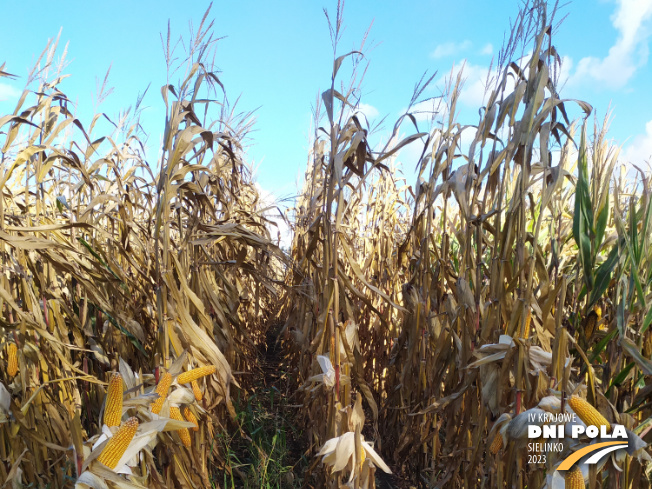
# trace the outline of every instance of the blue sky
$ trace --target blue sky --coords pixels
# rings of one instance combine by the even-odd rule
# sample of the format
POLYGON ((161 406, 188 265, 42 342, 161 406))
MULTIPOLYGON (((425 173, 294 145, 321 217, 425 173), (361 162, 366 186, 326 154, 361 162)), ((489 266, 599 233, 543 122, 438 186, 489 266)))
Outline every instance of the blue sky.
MULTIPOLYGON (((255 165, 260 186, 279 197, 295 194, 297 179, 305 169, 312 106, 318 94, 329 86, 332 66, 332 51, 323 6, 334 12, 335 1, 289 0, 282 2, 244 0, 239 2, 215 1, 211 12, 217 36, 226 36, 218 45, 216 62, 230 100, 240 97, 239 106, 242 111, 257 109, 257 121, 248 149, 249 160, 255 165)), ((159 35, 171 20, 173 35, 187 34, 189 20, 197 25, 210 2, 129 1, 97 2, 66 1, 55 4, 29 1, 1 3, 3 20, 0 32, 0 63, 6 62, 5 70, 21 77, 14 81, 0 80, 0 113, 11 112, 29 70, 50 37, 55 37, 62 26, 62 47, 68 41, 69 76, 61 87, 78 106, 79 118, 88 125, 95 110, 92 93, 96 92, 96 83, 112 64, 109 83, 116 90, 98 109, 114 117, 151 83, 142 122, 149 134, 150 163, 156 164, 157 146, 164 122, 164 108, 159 89, 167 80, 159 35)), ((345 7, 345 31, 340 48, 341 53, 357 47, 369 24, 374 21, 367 45, 376 46, 367 53, 370 63, 363 86, 362 102, 369 116, 388 115, 387 130, 408 104, 414 86, 424 72, 438 72, 437 81, 466 59, 468 79, 460 103, 460 119, 474 124, 482 99, 482 84, 493 56, 497 54, 518 5, 518 1, 440 0, 404 2, 349 0, 345 7)), ((564 75, 568 80, 561 96, 591 102, 601 119, 611 103, 613 114, 610 136, 623 146, 622 158, 641 165, 652 153, 652 70, 649 59, 650 36, 652 32, 652 0, 575 0, 561 10, 568 16, 553 42, 564 57, 564 75)), ((427 95, 437 95, 434 87, 427 95)))

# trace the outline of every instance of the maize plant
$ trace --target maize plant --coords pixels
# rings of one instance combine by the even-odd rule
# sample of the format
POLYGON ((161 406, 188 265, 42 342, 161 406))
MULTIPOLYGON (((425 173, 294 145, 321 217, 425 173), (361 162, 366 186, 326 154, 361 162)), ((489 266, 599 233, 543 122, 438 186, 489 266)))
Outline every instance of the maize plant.
MULTIPOLYGON (((159 156, 155 161, 144 151, 146 138, 140 122, 142 96, 117 119, 104 112, 82 121, 61 84, 65 76, 65 54, 57 64, 58 38, 47 44, 12 111, 0 119, 0 479, 17 487, 105 488, 122 487, 181 488, 247 485, 246 465, 262 480, 271 464, 278 462, 276 443, 286 434, 274 424, 269 454, 256 444, 260 465, 231 450, 235 439, 249 445, 272 417, 290 419, 297 432, 292 463, 278 487, 373 488, 388 480, 420 488, 649 488, 651 479, 652 385, 652 204, 649 173, 629 174, 608 134, 608 118, 599 121, 590 103, 562 98, 561 55, 555 46, 559 13, 544 0, 525 1, 487 78, 485 97, 475 119, 464 120, 457 109, 464 80, 463 68, 444 77, 424 76, 390 130, 368 120, 361 108, 368 51, 364 40, 356 50, 341 53, 342 3, 328 20, 334 55, 328 62, 330 77, 315 108, 315 123, 304 180, 292 209, 292 246, 286 256, 270 238, 270 223, 246 159, 245 144, 253 124, 252 113, 238 113, 211 61, 217 41, 208 10, 187 42, 177 43, 170 29, 162 38, 168 76, 159 82, 165 118, 159 156), (628 443, 593 464, 575 456, 595 442, 588 436, 567 434, 591 424, 610 434, 622 426, 628 443), (552 428, 547 416, 578 416, 559 425, 558 452, 545 448, 535 463, 528 459, 528 444, 547 440, 529 437, 529 427, 552 428), (267 391, 278 416, 256 417, 262 426, 246 427, 251 405, 267 391), (278 344, 281 352, 273 373, 278 384, 268 387, 262 354, 278 344), (274 398, 282 381, 284 408, 274 398)), ((0 78, 15 77, 0 64, 0 78)))
MULTIPOLYGON (((487 81, 484 104, 476 121, 458 121, 456 108, 463 83, 463 71, 452 71, 425 123, 419 102, 433 78, 424 77, 385 146, 372 149, 368 137, 374 130, 360 111, 359 85, 364 63, 363 48, 334 58, 332 78, 316 113, 314 138, 302 191, 297 200, 288 297, 285 307, 284 339, 296 373, 303 404, 302 417, 318 456, 307 473, 319 488, 358 484, 353 466, 348 467, 350 479, 332 467, 335 440, 353 436, 342 424, 342 414, 357 391, 370 415, 365 428, 388 467, 398 467, 418 487, 564 487, 564 473, 556 468, 588 440, 562 440, 560 454, 547 453, 546 463, 528 463, 526 450, 528 415, 576 412, 580 421, 608 428, 620 423, 629 431, 630 447, 602 461, 597 475, 581 465, 594 487, 649 487, 650 459, 646 441, 652 414, 647 402, 652 363, 641 353, 646 331, 652 322, 649 306, 649 183, 646 174, 634 182, 615 177, 619 150, 607 140, 607 119, 589 129, 590 103, 561 97, 559 80, 561 57, 553 43, 557 13, 555 7, 537 0, 528 2, 515 21, 487 81), (402 162, 418 172, 413 186, 397 176, 396 161, 407 144, 418 146, 418 160, 402 162), (351 83, 338 82, 345 60, 352 59, 351 83)), ((336 40, 341 22, 339 9, 330 37, 336 40)), ((579 487, 576 470, 567 480, 579 487)))
MULTIPOLYGON (((139 122, 142 97, 118 118, 102 113, 81 121, 60 84, 65 77, 65 51, 58 57, 58 37, 42 53, 10 115, 0 115, 0 278, 0 363, 4 366, 0 390, 0 479, 21 487, 113 487, 122 483, 153 487, 207 487, 225 466, 226 455, 211 442, 236 418, 230 390, 247 387, 250 377, 235 380, 233 371, 248 373, 254 368, 258 342, 265 338, 265 319, 275 300, 283 255, 271 240, 251 170, 244 160, 243 144, 252 123, 251 114, 239 112, 231 103, 211 62, 216 40, 208 12, 187 43, 177 44, 171 30, 163 37, 169 77, 158 81, 162 87, 160 105, 166 112, 160 158, 148 161, 143 142, 146 137, 139 122), (168 418, 178 405, 191 405, 201 420, 196 444, 186 450, 168 433, 195 426, 168 418), (194 394, 176 379, 189 364, 204 372, 197 406, 194 394)), ((0 63, 0 78, 14 76, 0 63)), ((110 89, 105 85, 100 102, 110 89)))

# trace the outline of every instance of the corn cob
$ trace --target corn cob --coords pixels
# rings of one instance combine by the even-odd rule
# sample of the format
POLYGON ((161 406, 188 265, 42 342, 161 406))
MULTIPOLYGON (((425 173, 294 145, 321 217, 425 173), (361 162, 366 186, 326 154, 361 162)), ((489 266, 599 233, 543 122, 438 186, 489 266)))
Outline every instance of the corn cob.
POLYGON ((203 397, 203 394, 196 380, 192 380, 191 384, 194 396, 197 401, 201 401, 203 397))
POLYGON ((532 315, 531 311, 528 311, 525 322, 524 334, 523 338, 526 339, 529 337, 532 315))
POLYGON ((162 408, 164 402, 166 398, 172 381, 172 377, 170 373, 166 372, 160 379, 155 391, 160 397, 152 404, 151 411, 155 414, 159 414, 162 408))
POLYGON ((17 347, 15 343, 9 343, 8 348, 8 365, 7 372, 9 377, 13 377, 17 374, 18 370, 18 362, 17 347))
POLYGON ((611 430, 611 424, 589 403, 586 400, 576 396, 572 396, 568 401, 570 406, 573 410, 586 425, 606 426, 609 433, 611 430))
POLYGON ((597 324, 599 320, 598 314, 594 311, 591 311, 586 317, 584 321, 584 335, 587 340, 590 340, 593 336, 595 332, 597 324))
POLYGON ((584 478, 581 471, 577 465, 576 465, 566 473, 565 480, 565 489, 585 489, 585 483, 584 478))
POLYGON ((215 373, 216 368, 213 364, 209 366, 199 367, 183 373, 178 376, 177 380, 179 384, 184 384, 189 383, 202 377, 215 373))
POLYGON ((651 355, 652 357, 652 329, 648 329, 645 335, 643 343, 643 353, 645 357, 650 358, 651 355))
MULTIPOLYGON (((191 448, 191 438, 188 429, 184 427, 178 430, 179 435, 181 440, 183 444, 186 448, 191 448)), ((185 421, 181 414, 179 408, 172 406, 170 409, 170 418, 179 421, 185 421)))
POLYGON ((596 305, 593 309, 597 316, 597 318, 599 321, 602 317, 602 309, 600 305, 596 305))
POLYGON ((497 454, 502 447, 503 445, 503 439, 501 435, 497 434, 494 438, 491 445, 489 449, 492 454, 497 454))
POLYGON ((107 443, 97 460, 111 469, 115 469, 119 461, 122 457, 132 440, 138 428, 139 424, 137 417, 131 417, 122 424, 117 432, 107 443))
POLYGON ((188 407, 185 407, 183 413, 183 414, 187 421, 191 422, 196 426, 191 429, 194 431, 198 431, 199 429, 198 425, 198 421, 194 414, 192 412, 188 407))
POLYGON ((109 384, 104 413, 104 424, 110 427, 119 426, 122 417, 123 397, 123 380, 121 374, 117 372, 113 374, 109 384))

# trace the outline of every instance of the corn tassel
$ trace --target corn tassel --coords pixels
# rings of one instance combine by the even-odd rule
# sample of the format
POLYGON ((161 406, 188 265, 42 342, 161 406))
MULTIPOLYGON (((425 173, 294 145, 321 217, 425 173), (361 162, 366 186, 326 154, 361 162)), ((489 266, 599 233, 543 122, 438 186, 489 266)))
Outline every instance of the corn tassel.
POLYGON ((139 424, 137 417, 131 417, 121 425, 116 434, 112 437, 110 439, 97 460, 111 469, 115 469, 119 461, 122 457, 132 440, 138 428, 139 424))
POLYGON ((213 365, 208 366, 200 367, 183 373, 178 376, 177 380, 179 384, 184 384, 189 383, 202 377, 210 375, 216 372, 217 368, 213 365))
POLYGON ((121 374, 117 372, 113 374, 109 384, 104 413, 104 424, 110 427, 119 426, 122 417, 123 399, 123 380, 121 374))
POLYGON ((187 421, 192 422, 195 426, 191 429, 194 431, 199 431, 198 421, 194 414, 192 412, 188 407, 185 407, 183 413, 183 414, 187 421))
POLYGON ((611 425, 598 410, 597 410, 589 403, 586 400, 576 396, 572 396, 568 401, 571 408, 587 426, 592 425, 599 426, 606 426, 609 433, 611 430, 611 425))
POLYGON ((160 379, 155 391, 160 397, 152 404, 151 411, 155 414, 159 414, 162 408, 164 402, 166 398, 172 381, 172 377, 170 373, 166 372, 160 379))
POLYGON ((17 374, 18 370, 18 356, 17 347, 15 343, 10 343, 8 346, 8 364, 7 373, 9 377, 13 377, 17 374))
POLYGON ((566 473, 565 480, 565 489, 585 489, 585 482, 582 473, 581 469, 576 465, 566 473))
POLYGON ((195 398, 198 402, 202 400, 203 396, 203 394, 196 380, 192 380, 191 384, 193 392, 195 398))
MULTIPOLYGON (((191 448, 191 438, 188 429, 184 427, 178 430, 178 433, 183 444, 187 448, 191 448)), ((185 421, 178 407, 171 406, 170 409, 170 418, 179 421, 185 421)))

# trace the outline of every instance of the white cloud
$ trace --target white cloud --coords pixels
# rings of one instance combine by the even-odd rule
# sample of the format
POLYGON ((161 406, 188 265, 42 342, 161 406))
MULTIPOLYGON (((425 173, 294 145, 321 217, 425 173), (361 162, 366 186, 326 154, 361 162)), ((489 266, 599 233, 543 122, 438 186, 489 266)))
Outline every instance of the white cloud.
POLYGON ((480 50, 480 54, 485 55, 492 55, 493 53, 493 45, 490 43, 488 43, 480 50))
POLYGON ((611 89, 619 89, 625 86, 636 70, 647 63, 649 52, 649 38, 652 31, 643 24, 652 17, 652 0, 617 0, 618 7, 611 19, 614 27, 618 32, 618 37, 605 58, 588 57, 582 58, 577 64, 577 68, 570 78, 569 84, 573 85, 584 83, 591 80, 611 89))
POLYGON ((435 50, 431 53, 431 57, 436 59, 453 56, 461 53, 471 48, 472 44, 470 40, 465 40, 459 43, 451 42, 447 42, 436 46, 435 50))
MULTIPOLYGON (((487 81, 487 77, 489 73, 488 67, 466 64, 463 68, 463 79, 465 79, 460 95, 459 100, 464 105, 475 108, 480 108, 483 104, 485 96, 487 81)), ((490 76, 496 76, 494 71, 490 76)))
POLYGON ((264 188, 257 182, 255 184, 258 191, 261 205, 268 210, 263 213, 266 218, 277 225, 268 225, 268 229, 270 233, 272 241, 284 248, 289 248, 292 243, 293 232, 289 225, 282 217, 280 213, 284 211, 284 206, 274 194, 264 188))
MULTIPOLYGON (((466 106, 477 110, 484 105, 487 82, 491 85, 498 75, 494 67, 489 73, 489 66, 474 65, 464 60, 458 65, 453 67, 452 71, 447 75, 440 77, 436 84, 440 87, 444 87, 452 75, 453 81, 461 69, 463 72, 462 77, 463 83, 458 102, 466 106)), ((512 89, 513 85, 507 87, 508 91, 512 89)), ((508 80, 513 81, 512 76, 508 80)))
MULTIPOLYGON (((448 80, 455 80, 460 70, 463 70, 462 77, 462 88, 457 103, 477 111, 485 102, 486 85, 489 80, 490 89, 498 74, 494 67, 489 74, 489 67, 472 64, 463 59, 460 63, 455 64, 449 73, 438 78, 434 84, 439 92, 443 93, 447 87, 454 85, 448 80)), ((435 97, 415 104, 410 111, 417 121, 428 121, 432 119, 439 120, 448 116, 448 108, 446 104, 448 98, 435 97)), ((509 77, 507 91, 514 89, 513 78, 509 77)), ((404 109, 399 115, 405 113, 404 109)))
POLYGON ((364 115, 364 118, 362 118, 358 117, 362 124, 364 124, 364 119, 370 124, 379 114, 379 110, 371 104, 359 103, 355 111, 352 110, 350 106, 347 105, 343 116, 344 121, 353 115, 364 115))
POLYGON ((652 164, 652 119, 646 123, 645 130, 645 134, 638 134, 624 149, 621 158, 628 162, 636 165, 640 168, 644 169, 648 166, 646 163, 652 164))
POLYGON ((373 119, 379 115, 379 113, 378 109, 373 106, 369 104, 360 103, 358 106, 358 111, 364 114, 369 121, 373 120, 373 119))
POLYGON ((21 91, 17 89, 10 85, 4 83, 0 83, 0 101, 6 101, 20 97, 21 91))

